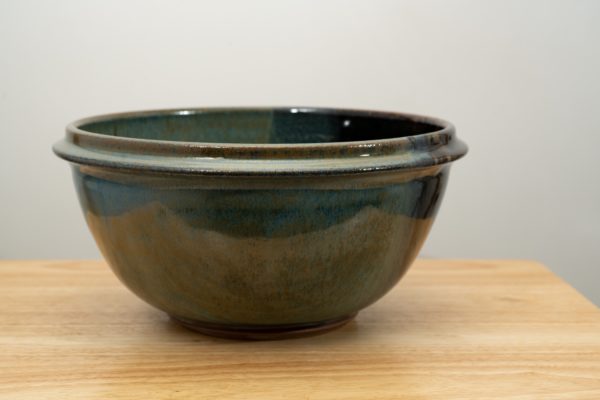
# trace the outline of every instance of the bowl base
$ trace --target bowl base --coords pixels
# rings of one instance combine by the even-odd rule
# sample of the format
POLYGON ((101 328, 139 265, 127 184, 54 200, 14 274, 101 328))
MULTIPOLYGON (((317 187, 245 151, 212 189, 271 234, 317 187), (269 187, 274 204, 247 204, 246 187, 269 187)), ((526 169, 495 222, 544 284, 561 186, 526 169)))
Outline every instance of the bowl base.
POLYGON ((172 319, 187 328, 206 335, 229 339, 248 340, 278 340, 310 336, 327 332, 340 327, 351 321, 357 315, 355 313, 351 315, 325 321, 312 323, 266 326, 241 326, 216 324, 203 322, 170 315, 172 319))

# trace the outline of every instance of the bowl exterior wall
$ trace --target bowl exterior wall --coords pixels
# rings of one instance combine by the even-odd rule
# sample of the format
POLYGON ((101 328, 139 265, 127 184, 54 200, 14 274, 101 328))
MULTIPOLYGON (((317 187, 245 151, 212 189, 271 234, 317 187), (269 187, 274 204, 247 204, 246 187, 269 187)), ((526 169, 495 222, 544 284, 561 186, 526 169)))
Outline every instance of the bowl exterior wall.
POLYGON ((380 298, 397 283, 415 258, 429 231, 442 198, 448 177, 449 165, 429 169, 412 175, 405 171, 396 171, 389 175, 372 174, 353 183, 352 178, 310 177, 297 184, 294 177, 258 182, 240 177, 233 186, 229 178, 208 178, 199 176, 177 179, 170 175, 147 175, 137 172, 125 173, 86 167, 73 164, 73 173, 78 196, 88 225, 101 251, 115 273, 129 289, 150 304, 178 318, 232 326, 266 326, 309 323, 334 319, 353 314, 380 298))

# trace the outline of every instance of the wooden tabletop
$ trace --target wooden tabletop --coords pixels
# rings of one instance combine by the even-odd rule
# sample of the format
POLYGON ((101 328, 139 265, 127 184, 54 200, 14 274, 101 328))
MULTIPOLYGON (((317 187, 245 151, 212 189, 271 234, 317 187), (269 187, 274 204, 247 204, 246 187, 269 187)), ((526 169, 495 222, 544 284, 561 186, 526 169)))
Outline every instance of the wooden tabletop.
POLYGON ((266 342, 243 342, 207 337, 184 329, 128 292, 101 261, 0 261, 0 398, 15 399, 400 399, 600 399, 600 310, 538 263, 522 261, 475 261, 419 260, 392 293, 359 314, 355 321, 334 332, 308 338, 266 342))

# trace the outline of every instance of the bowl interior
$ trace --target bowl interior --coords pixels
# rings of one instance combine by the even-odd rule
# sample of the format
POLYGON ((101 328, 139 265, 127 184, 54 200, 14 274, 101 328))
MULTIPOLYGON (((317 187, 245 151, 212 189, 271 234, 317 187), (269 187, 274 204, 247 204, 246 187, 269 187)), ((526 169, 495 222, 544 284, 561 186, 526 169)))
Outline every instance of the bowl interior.
POLYGON ((413 119, 407 116, 381 113, 285 108, 287 109, 225 109, 182 111, 168 113, 124 116, 82 124, 79 128, 85 131, 106 135, 139 139, 164 140, 163 141, 256 144, 326 143, 387 139, 418 135, 442 130, 443 126, 436 125, 413 119))

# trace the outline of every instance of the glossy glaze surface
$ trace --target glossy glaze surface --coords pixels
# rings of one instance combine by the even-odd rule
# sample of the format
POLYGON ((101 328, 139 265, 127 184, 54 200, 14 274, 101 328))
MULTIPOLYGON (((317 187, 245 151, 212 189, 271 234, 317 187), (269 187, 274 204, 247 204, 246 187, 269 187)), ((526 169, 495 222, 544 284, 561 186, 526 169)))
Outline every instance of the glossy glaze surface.
POLYGON ((450 125, 438 126, 438 120, 420 122, 398 115, 368 113, 305 109, 208 111, 206 119, 201 112, 105 119, 98 122, 83 121, 54 150, 73 163, 73 173, 78 195, 88 224, 102 252, 119 278, 139 297, 179 319, 222 329, 243 330, 272 327, 280 331, 348 317, 382 297, 402 276, 416 256, 432 224, 448 180, 449 162, 463 155, 467 148, 455 138, 450 125))

